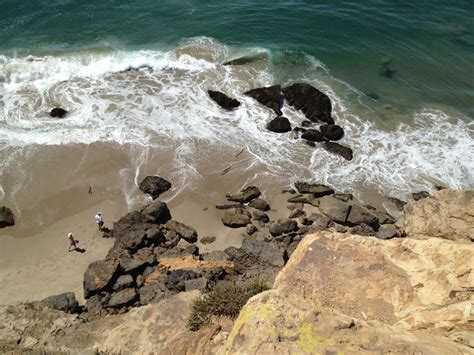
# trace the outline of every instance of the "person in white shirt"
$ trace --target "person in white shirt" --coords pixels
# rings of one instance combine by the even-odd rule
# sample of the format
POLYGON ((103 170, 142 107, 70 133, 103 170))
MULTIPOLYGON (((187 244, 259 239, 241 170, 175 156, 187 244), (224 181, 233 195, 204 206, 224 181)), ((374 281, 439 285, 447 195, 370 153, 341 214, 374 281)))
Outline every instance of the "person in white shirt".
POLYGON ((101 212, 98 212, 95 216, 95 220, 97 225, 98 225, 99 230, 102 230, 104 224, 104 220, 101 212))

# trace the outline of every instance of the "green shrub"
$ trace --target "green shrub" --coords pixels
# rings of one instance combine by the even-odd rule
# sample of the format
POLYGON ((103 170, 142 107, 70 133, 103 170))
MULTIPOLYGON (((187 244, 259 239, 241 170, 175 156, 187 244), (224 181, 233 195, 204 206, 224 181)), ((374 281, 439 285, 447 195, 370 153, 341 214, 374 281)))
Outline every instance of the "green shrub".
POLYGON ((222 316, 234 319, 237 317, 240 311, 247 301, 247 300, 255 295, 268 289, 268 287, 260 280, 256 280, 250 283, 243 283, 239 284, 231 282, 220 282, 208 293, 204 295, 193 303, 192 311, 188 323, 188 328, 194 331, 199 330, 203 325, 212 324, 212 316, 222 316))

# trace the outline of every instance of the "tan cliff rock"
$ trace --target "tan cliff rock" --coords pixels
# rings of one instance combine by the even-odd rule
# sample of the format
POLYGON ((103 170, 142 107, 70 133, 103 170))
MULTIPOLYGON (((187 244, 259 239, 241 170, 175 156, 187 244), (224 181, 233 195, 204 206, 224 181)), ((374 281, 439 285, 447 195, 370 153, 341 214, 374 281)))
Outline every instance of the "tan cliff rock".
POLYGON ((318 353, 327 351, 370 352, 390 351, 400 353, 410 352, 429 353, 468 353, 474 351, 470 347, 469 336, 474 330, 474 276, 472 272, 473 246, 435 238, 425 240, 405 239, 395 239, 387 241, 364 237, 324 232, 305 237, 275 281, 273 289, 252 298, 244 308, 236 322, 226 345, 225 353, 318 353))
POLYGON ((451 240, 471 242, 474 241, 474 190, 450 190, 446 189, 438 192, 432 197, 425 198, 414 203, 407 204, 404 209, 404 217, 399 226, 405 230, 406 234, 411 237, 416 236, 427 236, 443 238, 451 240))

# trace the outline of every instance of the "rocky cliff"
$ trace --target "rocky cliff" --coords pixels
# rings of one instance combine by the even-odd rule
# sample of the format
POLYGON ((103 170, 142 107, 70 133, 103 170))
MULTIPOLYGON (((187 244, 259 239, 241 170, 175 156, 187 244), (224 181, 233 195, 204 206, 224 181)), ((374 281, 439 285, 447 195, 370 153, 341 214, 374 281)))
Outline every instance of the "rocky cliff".
POLYGON ((45 303, 27 304, 0 308, 0 352, 33 350, 37 351, 75 353, 93 352, 114 353, 232 354, 252 354, 373 353, 474 354, 474 247, 472 243, 473 213, 473 192, 443 190, 433 196, 405 205, 405 217, 396 223, 408 237, 385 240, 347 232, 321 231, 305 236, 276 278, 272 288, 250 299, 234 322, 227 319, 216 319, 214 325, 205 327, 196 332, 189 331, 186 325, 193 302, 200 295, 200 291, 178 293, 156 303, 134 308, 123 314, 113 314, 87 321, 76 315, 53 310, 45 303))

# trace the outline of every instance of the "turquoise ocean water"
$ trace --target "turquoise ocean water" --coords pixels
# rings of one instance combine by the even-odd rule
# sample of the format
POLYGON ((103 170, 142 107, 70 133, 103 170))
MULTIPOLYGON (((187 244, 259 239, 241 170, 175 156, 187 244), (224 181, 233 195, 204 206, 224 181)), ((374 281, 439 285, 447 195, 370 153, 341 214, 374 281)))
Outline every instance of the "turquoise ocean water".
POLYGON ((286 66, 297 65, 303 53, 314 56, 328 67, 333 75, 360 90, 400 106, 420 107, 427 103, 452 106, 472 120, 474 112, 474 2, 468 0, 446 1, 398 1, 393 0, 327 1, 123 1, 76 0, 30 1, 0 0, 0 52, 9 55, 22 55, 49 52, 69 52, 107 47, 111 49, 166 48, 177 46, 185 39, 200 36, 207 36, 233 47, 263 47, 272 51, 276 64, 286 66), (390 79, 379 76, 379 70, 383 62, 389 60, 396 74, 390 79))
MULTIPOLYGON (((179 176, 187 174, 202 178, 210 165, 222 170, 229 162, 206 162, 205 158, 219 151, 232 156, 244 148, 250 157, 239 167, 248 182, 264 178, 285 181, 303 178, 330 184, 343 191, 354 192, 360 187, 377 188, 383 193, 408 197, 411 191, 432 190, 435 183, 455 188, 474 187, 474 1, 380 0, 348 1, 189 1, 0 0, 0 161, 0 199, 19 212, 22 204, 18 202, 22 189, 38 182, 31 178, 42 146, 101 143, 155 148, 173 157, 168 165, 179 176), (320 149, 311 150, 288 135, 269 134, 264 127, 273 114, 242 94, 251 88, 279 83, 284 85, 299 81, 308 82, 328 94, 332 100, 335 119, 347 131, 342 143, 354 149, 354 161, 347 162, 320 149), (207 89, 218 89, 241 100, 243 105, 231 114, 220 109, 207 97, 207 89), (63 121, 48 117, 50 108, 60 105, 71 113, 63 121), (242 65, 224 66, 225 61, 245 57, 242 65)), ((304 118, 286 105, 284 112, 296 127, 304 118)), ((67 184, 69 172, 62 172, 65 181, 56 181, 56 185, 67 184)), ((48 180, 47 171, 40 176, 48 180)))

